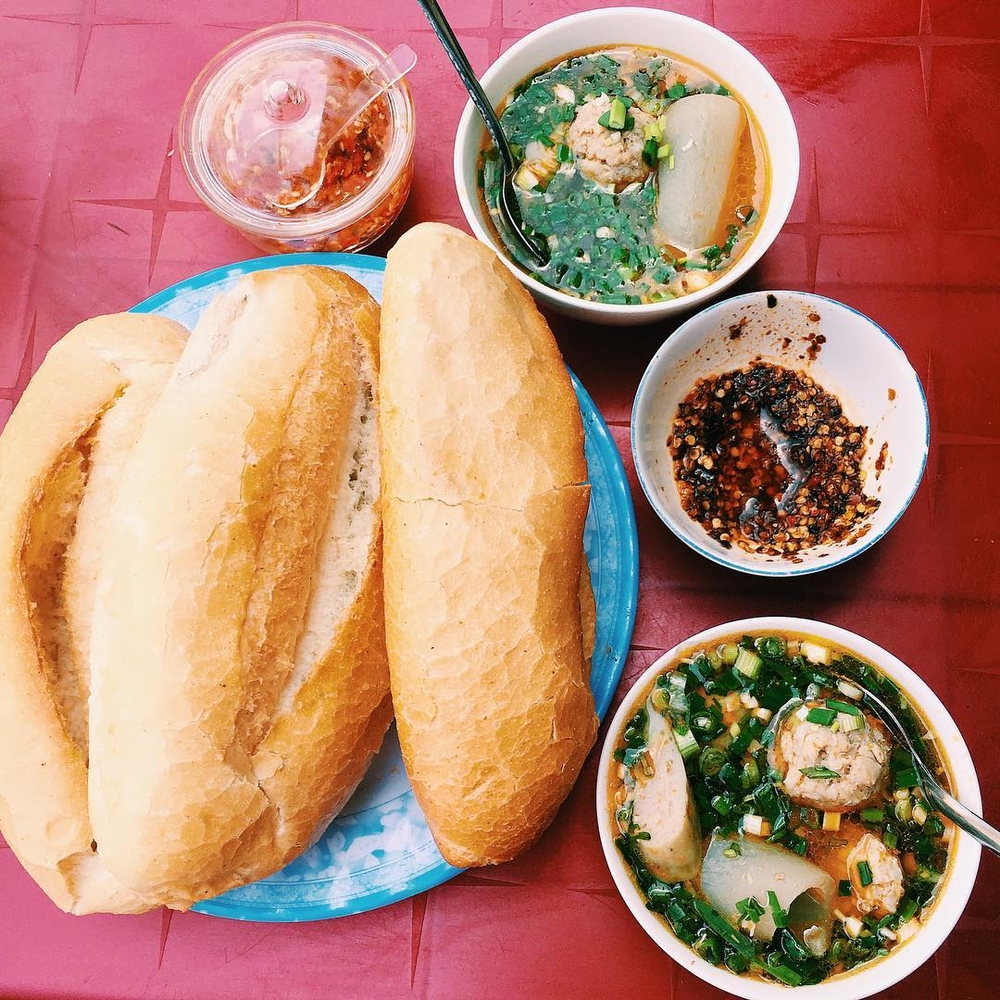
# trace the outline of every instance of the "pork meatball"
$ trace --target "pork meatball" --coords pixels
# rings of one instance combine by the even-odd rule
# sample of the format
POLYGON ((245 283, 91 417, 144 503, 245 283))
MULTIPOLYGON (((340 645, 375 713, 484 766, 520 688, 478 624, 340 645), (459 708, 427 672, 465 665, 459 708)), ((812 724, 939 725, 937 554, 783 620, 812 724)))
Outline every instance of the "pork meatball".
POLYGON ((611 99, 606 93, 591 99, 578 108, 575 118, 568 130, 568 142, 574 153, 577 167, 581 173, 603 186, 620 190, 632 182, 644 180, 651 170, 642 157, 644 142, 643 128, 654 120, 635 105, 627 113, 633 120, 633 128, 618 130, 606 128, 599 123, 600 117, 610 110, 611 99))
POLYGON ((771 752, 771 764, 784 775, 783 783, 789 798, 795 803, 826 811, 846 812, 854 810, 878 798, 881 794, 887 775, 890 752, 889 746, 880 729, 868 719, 862 728, 847 733, 818 723, 803 720, 794 715, 783 724, 776 736, 771 752), (810 777, 802 772, 813 768, 825 768, 835 773, 837 777, 810 777))
POLYGON ((895 852, 889 850, 881 840, 872 834, 865 833, 849 854, 847 859, 849 876, 855 895, 856 908, 863 914, 873 913, 881 917, 896 911, 903 894, 903 874, 901 864, 895 852), (873 880, 867 886, 863 885, 858 869, 858 862, 867 862, 873 880))

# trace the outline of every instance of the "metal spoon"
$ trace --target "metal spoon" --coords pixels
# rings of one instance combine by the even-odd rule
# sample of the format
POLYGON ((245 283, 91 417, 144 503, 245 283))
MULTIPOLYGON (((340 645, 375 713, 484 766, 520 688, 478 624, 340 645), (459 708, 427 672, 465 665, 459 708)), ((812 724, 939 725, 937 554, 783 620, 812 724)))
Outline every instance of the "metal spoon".
POLYGON ((526 231, 512 179, 517 167, 499 119, 436 0, 417 0, 432 26, 481 116, 500 157, 501 164, 498 209, 498 218, 505 232, 532 262, 543 268, 549 261, 548 243, 526 231))
POLYGON ((928 800, 959 827, 995 853, 1000 854, 1000 832, 963 804, 940 785, 916 748, 901 721, 883 700, 859 683, 856 678, 845 676, 842 679, 853 685, 863 692, 863 701, 886 726, 895 738, 903 744, 912 756, 920 779, 920 785, 928 800))

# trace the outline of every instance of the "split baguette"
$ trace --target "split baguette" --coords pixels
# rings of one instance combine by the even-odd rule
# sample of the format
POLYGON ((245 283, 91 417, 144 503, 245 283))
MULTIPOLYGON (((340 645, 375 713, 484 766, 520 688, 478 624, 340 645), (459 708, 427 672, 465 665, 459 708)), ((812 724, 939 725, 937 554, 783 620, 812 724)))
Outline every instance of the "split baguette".
POLYGON ((401 747, 411 783, 444 859, 459 867, 497 863, 513 858, 541 834, 570 790, 595 737, 597 724, 588 678, 593 636, 593 598, 583 556, 583 531, 589 499, 582 422, 573 387, 552 335, 530 298, 490 249, 447 225, 423 224, 405 234, 388 256, 381 327, 386 627, 393 698, 401 747))
POLYGON ((146 416, 167 381, 182 350, 187 332, 179 325, 157 317, 123 314, 90 319, 69 332, 49 353, 22 395, 0 438, 0 688, 0 830, 23 866, 57 905, 70 912, 138 912, 157 904, 127 888, 109 871, 94 838, 87 807, 89 631, 100 545, 123 465, 146 416))
POLYGON ((100 568, 91 641, 92 664, 90 806, 93 826, 109 867, 127 886, 178 909, 278 870, 317 839, 360 781, 391 720, 381 596, 380 482, 376 412, 378 307, 360 284, 324 268, 292 267, 248 275, 207 307, 172 378, 151 413, 124 469, 100 568))

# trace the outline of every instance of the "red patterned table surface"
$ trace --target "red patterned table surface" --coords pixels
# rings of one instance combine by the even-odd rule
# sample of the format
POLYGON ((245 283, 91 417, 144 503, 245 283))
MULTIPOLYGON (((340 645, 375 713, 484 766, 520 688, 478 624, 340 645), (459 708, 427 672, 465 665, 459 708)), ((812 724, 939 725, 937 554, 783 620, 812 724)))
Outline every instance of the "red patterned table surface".
MULTIPOLYGON (((626 680, 680 638, 720 621, 757 614, 788 613, 827 620, 867 635, 909 663, 934 687, 963 729, 980 773, 987 817, 1000 818, 1000 565, 997 497, 1000 493, 1000 168, 1000 7, 995 0, 681 0, 657 4, 700 18, 735 36, 766 64, 788 97, 801 136, 802 168, 798 198, 775 246, 737 292, 766 287, 812 290, 850 303, 879 322, 905 349, 928 393, 933 432, 927 475, 908 513, 881 544, 845 566, 805 580, 758 581, 719 569, 687 549, 661 526, 635 484, 628 444, 628 418, 637 379, 669 328, 614 332, 553 319, 563 351, 610 423, 633 483, 642 557, 640 606, 626 680)), ((371 250, 382 255, 406 227, 430 218, 464 226, 451 177, 452 138, 465 94, 413 0, 254 0, 208 3, 184 0, 0 0, 0 423, 51 344, 83 317, 123 309, 180 278, 257 253, 195 200, 175 154, 177 117, 187 86, 211 54, 247 30, 287 19, 334 19, 390 47, 405 39, 421 60, 411 77, 420 123, 413 194, 398 224, 371 250)), ((72 918, 58 912, 23 873, 8 850, 0 850, 0 997, 541 997, 708 997, 719 993, 680 969, 648 940, 618 898, 602 858, 592 810, 597 757, 593 753, 570 799, 540 843, 516 863, 463 875, 423 895, 368 914, 305 925, 254 925, 191 914, 72 918)), ((949 1000, 994 996, 1000 982, 1000 863, 987 856, 965 916, 935 957, 885 996, 949 1000)), ((445 0, 446 11, 479 72, 520 35, 558 16, 597 5, 595 0, 445 0)))

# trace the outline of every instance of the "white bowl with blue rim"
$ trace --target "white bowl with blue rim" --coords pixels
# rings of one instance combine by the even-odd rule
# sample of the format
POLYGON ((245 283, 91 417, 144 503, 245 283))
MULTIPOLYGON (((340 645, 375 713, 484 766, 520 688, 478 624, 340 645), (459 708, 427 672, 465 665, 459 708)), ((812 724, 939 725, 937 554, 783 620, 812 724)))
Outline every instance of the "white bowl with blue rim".
POLYGON ((631 416, 631 442, 637 476, 648 501, 662 521, 686 545, 717 564, 751 574, 774 577, 800 576, 837 566, 869 549, 889 531, 909 505, 922 479, 929 448, 929 413, 920 380, 899 345, 875 322, 849 306, 820 295, 793 291, 758 291, 707 307, 680 326, 656 352, 639 384, 631 416), (868 428, 863 466, 865 495, 879 500, 879 507, 843 540, 802 549, 792 558, 747 551, 715 540, 683 510, 668 443, 678 406, 699 380, 742 368, 758 359, 809 375, 824 389, 837 396, 849 421, 868 428))

